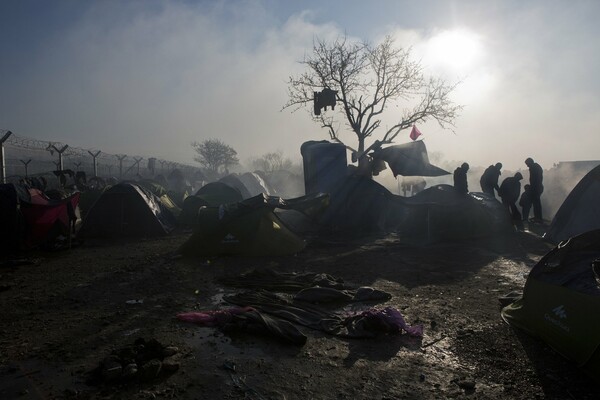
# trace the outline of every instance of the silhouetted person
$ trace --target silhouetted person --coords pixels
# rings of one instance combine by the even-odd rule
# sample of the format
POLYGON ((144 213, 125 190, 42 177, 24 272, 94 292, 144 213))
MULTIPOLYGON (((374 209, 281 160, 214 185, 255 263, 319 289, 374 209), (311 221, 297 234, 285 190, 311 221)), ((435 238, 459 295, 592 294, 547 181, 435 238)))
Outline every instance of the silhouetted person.
POLYGON ((457 192, 464 194, 468 194, 467 172, 469 169, 469 164, 465 162, 459 167, 455 169, 453 177, 454 179, 454 187, 457 192))
POLYGON ((523 222, 528 220, 531 207, 532 204, 531 199, 531 187, 529 184, 525 184, 527 185, 524 185, 524 190, 519 201, 519 205, 521 206, 522 210, 522 218, 523 222))
POLYGON ((498 179, 501 174, 502 163, 496 163, 495 165, 491 165, 485 170, 480 179, 481 191, 495 197, 494 190, 499 191, 498 179))
POLYGON ((523 178, 522 173, 518 172, 512 177, 509 177, 503 180, 501 186, 500 184, 499 193, 503 205, 509 210, 513 221, 519 229, 522 229, 522 218, 516 205, 519 198, 521 186, 520 182, 523 178))
POLYGON ((544 189, 543 184, 543 170, 539 164, 534 162, 533 158, 527 158, 524 163, 529 167, 530 181, 531 198, 531 202, 533 209, 535 222, 543 222, 542 216, 541 195, 544 189))

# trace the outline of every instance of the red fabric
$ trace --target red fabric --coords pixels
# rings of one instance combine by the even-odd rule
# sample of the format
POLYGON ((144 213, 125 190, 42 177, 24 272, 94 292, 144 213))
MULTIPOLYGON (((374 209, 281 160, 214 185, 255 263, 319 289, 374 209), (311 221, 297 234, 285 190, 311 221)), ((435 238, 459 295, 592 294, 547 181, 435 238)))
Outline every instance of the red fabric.
POLYGON ((422 134, 414 124, 413 126, 409 136, 413 141, 417 139, 418 137, 418 136, 422 135, 422 134))
POLYGON ((29 188, 31 189, 28 189, 30 197, 30 202, 31 204, 42 205, 46 205, 49 203, 49 199, 43 192, 38 189, 33 188, 29 188))
POLYGON ((255 309, 251 307, 235 307, 223 310, 215 310, 200 312, 194 312, 180 313, 175 316, 180 320, 198 324, 202 326, 207 326, 211 327, 216 326, 220 326, 226 323, 231 319, 233 315, 245 313, 249 311, 255 311, 255 309))
MULTIPOLYGON (((46 239, 48 233, 57 222, 61 225, 65 232, 68 232, 70 221, 68 209, 68 203, 71 203, 73 210, 77 207, 80 198, 80 194, 76 193, 68 198, 55 203, 52 203, 47 200, 43 203, 44 194, 36 194, 36 200, 26 204, 21 203, 21 212, 28 226, 28 233, 25 241, 26 245, 31 246, 41 243, 46 239)), ((32 201, 34 197, 32 192, 32 201)))

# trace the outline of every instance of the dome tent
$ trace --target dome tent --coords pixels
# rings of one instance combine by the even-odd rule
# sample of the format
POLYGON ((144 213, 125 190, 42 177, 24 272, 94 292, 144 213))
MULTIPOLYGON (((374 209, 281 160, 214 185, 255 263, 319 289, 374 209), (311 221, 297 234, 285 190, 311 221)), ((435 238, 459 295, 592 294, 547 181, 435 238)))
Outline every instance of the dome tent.
POLYGON ((505 321, 543 340, 561 355, 573 361, 597 381, 600 382, 600 230, 593 230, 561 242, 535 265, 528 276, 521 299, 503 308, 501 314, 505 321))
POLYGON ((600 201, 600 166, 597 166, 584 176, 572 190, 563 203, 557 212, 544 236, 545 239, 552 243, 557 243, 570 237, 595 229, 600 229, 600 208, 597 206, 600 201))
POLYGON ((160 199, 148 190, 132 182, 124 182, 113 186, 103 192, 96 202, 92 206, 83 222, 79 233, 82 237, 147 236, 156 236, 168 234, 175 227, 175 218, 163 204, 160 199))
POLYGON ((273 199, 281 200, 277 198, 270 198, 264 195, 259 195, 240 202, 223 205, 216 207, 202 207, 198 212, 198 222, 192 235, 187 242, 181 246, 180 251, 185 256, 239 255, 261 256, 268 255, 284 255, 293 254, 301 250, 305 247, 304 241, 286 227, 273 211, 275 207, 272 203, 273 199))

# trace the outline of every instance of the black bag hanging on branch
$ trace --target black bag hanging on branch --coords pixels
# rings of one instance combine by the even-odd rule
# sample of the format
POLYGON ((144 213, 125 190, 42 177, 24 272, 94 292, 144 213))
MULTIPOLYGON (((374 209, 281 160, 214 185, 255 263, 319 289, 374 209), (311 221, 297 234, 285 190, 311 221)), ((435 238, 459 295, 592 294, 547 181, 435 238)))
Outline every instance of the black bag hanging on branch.
POLYGON ((327 110, 327 106, 331 106, 333 111, 336 101, 337 91, 333 90, 329 88, 325 88, 320 92, 314 92, 314 98, 313 96, 314 106, 314 115, 321 115, 321 108, 327 110))

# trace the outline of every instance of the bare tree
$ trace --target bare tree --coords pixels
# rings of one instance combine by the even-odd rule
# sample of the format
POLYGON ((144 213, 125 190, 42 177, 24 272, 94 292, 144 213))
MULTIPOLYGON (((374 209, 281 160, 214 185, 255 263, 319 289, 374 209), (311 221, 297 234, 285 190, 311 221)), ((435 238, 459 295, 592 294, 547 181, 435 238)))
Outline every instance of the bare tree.
POLYGON ((192 146, 198 155, 194 157, 194 160, 198 162, 210 172, 217 176, 222 168, 226 170, 230 166, 238 164, 237 152, 231 147, 218 139, 208 139, 201 142, 192 142, 192 146))
MULTIPOLYGON (((336 91, 335 96, 336 103, 342 105, 332 113, 316 115, 311 113, 314 121, 320 123, 321 127, 327 129, 331 140, 345 145, 351 150, 360 154, 365 151, 365 141, 377 132, 380 144, 392 144, 401 131, 412 126, 416 123, 435 119, 443 129, 452 125, 462 107, 453 103, 449 97, 457 84, 449 84, 441 78, 429 78, 425 76, 421 62, 411 61, 411 49, 395 48, 393 38, 388 36, 378 45, 374 46, 367 43, 350 42, 346 37, 339 38, 331 43, 321 39, 315 39, 312 54, 306 57, 301 63, 307 67, 306 71, 298 76, 290 76, 288 84, 289 101, 283 107, 297 110, 313 104, 315 93, 324 88, 336 91), (356 136, 358 144, 355 148, 340 140, 339 131, 340 122, 335 118, 337 113, 356 136), (405 102, 401 115, 392 126, 380 129, 384 113, 387 109, 389 114, 396 114, 401 101, 405 102)), ((367 161, 366 157, 361 157, 359 163, 367 161)))
POLYGON ((282 151, 273 152, 267 153, 263 155, 257 159, 252 161, 252 164, 255 169, 260 170, 267 172, 271 172, 281 170, 287 170, 291 169, 292 165, 292 161, 288 158, 284 157, 282 151))

